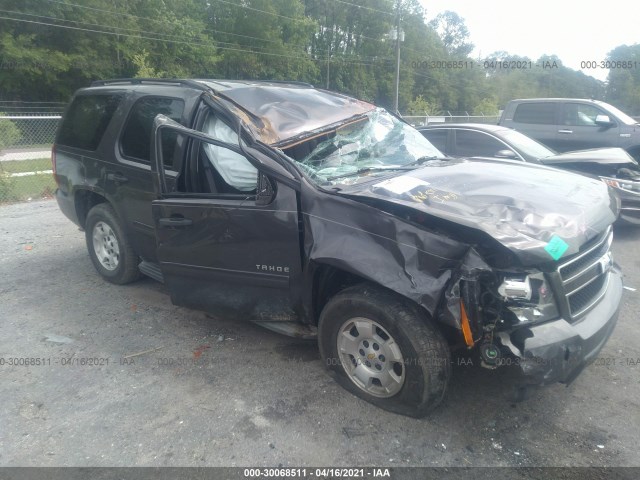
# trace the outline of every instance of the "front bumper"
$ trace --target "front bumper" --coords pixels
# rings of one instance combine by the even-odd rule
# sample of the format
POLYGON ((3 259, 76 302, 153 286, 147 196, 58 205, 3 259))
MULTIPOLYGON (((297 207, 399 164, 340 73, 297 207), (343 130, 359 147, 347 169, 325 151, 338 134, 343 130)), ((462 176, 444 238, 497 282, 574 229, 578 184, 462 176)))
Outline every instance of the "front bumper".
POLYGON ((518 328, 509 332, 498 333, 499 342, 516 357, 522 384, 529 385, 541 385, 559 382, 569 383, 575 379, 585 367, 595 359, 610 336, 617 321, 622 294, 622 276, 619 268, 615 267, 610 271, 610 279, 606 293, 598 304, 583 317, 573 324, 562 318, 538 325, 518 328))
POLYGON ((636 226, 640 226, 640 203, 632 204, 627 206, 623 201, 619 216, 619 221, 627 224, 636 226))
POLYGON ((621 201, 621 205, 619 217, 619 222, 631 225, 640 226, 640 194, 628 192, 620 189, 615 189, 621 201))

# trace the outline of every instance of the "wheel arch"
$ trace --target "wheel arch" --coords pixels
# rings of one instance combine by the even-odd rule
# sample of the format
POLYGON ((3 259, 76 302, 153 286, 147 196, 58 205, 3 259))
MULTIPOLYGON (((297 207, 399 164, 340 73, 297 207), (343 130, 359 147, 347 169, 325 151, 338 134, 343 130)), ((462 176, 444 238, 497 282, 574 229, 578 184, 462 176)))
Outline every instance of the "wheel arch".
POLYGON ((314 267, 312 286, 312 302, 313 324, 317 325, 323 308, 328 302, 333 297, 340 292, 349 287, 364 283, 370 281, 365 278, 352 272, 328 264, 316 263, 314 267))
POLYGON ((437 316, 433 315, 422 305, 408 296, 387 287, 374 279, 368 278, 360 274, 328 264, 320 263, 316 263, 314 269, 312 287, 312 302, 313 324, 317 325, 322 311, 326 304, 335 296, 348 288, 362 284, 368 284, 384 290, 401 298, 416 308, 423 315, 428 319, 432 319, 434 324, 448 340, 457 337, 459 332, 437 320, 437 316))
POLYGON ((79 225, 83 228, 85 228, 87 215, 93 207, 101 203, 110 203, 104 196, 91 190, 85 189, 80 189, 75 192, 74 199, 75 208, 79 225))

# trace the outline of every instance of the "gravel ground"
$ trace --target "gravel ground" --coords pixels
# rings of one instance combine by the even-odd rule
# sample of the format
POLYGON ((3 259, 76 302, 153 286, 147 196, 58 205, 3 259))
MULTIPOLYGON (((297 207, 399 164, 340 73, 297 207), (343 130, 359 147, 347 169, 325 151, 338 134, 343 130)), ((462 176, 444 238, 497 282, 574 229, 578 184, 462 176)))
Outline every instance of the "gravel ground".
POLYGON ((0 357, 6 360, 0 368, 0 466, 301 466, 305 465, 376 466, 640 466, 640 328, 636 312, 640 309, 640 229, 618 229, 613 248, 616 261, 624 267, 626 284, 639 290, 626 292, 617 329, 597 360, 569 388, 559 384, 536 390, 526 402, 510 403, 510 390, 501 380, 501 375, 458 360, 445 403, 426 419, 418 420, 387 413, 359 400, 340 388, 323 370, 316 344, 274 334, 251 324, 237 323, 172 305, 163 286, 148 279, 121 288, 101 280, 91 265, 81 232, 60 213, 54 200, 0 207, 0 357), (8 366, 9 358, 39 359, 40 365, 8 366))

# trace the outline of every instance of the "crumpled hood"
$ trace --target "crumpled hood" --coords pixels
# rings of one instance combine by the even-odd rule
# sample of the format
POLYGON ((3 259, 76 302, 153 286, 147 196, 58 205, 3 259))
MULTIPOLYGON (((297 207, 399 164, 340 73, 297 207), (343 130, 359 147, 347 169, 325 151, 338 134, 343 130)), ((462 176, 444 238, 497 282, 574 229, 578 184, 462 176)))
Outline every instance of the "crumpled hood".
POLYGON ((620 148, 600 148, 596 149, 592 149, 575 151, 563 153, 540 159, 540 162, 546 165, 559 165, 567 163, 586 162, 606 165, 611 164, 615 164, 623 166, 637 166, 636 161, 624 150, 620 148))
POLYGON ((375 198, 407 206, 434 216, 462 225, 483 231, 512 251, 524 266, 558 261, 578 252, 582 245, 602 232, 618 217, 619 201, 603 182, 575 174, 540 166, 503 161, 449 160, 432 162, 418 169, 402 172, 393 178, 357 184, 344 189, 342 193, 352 196, 375 198))

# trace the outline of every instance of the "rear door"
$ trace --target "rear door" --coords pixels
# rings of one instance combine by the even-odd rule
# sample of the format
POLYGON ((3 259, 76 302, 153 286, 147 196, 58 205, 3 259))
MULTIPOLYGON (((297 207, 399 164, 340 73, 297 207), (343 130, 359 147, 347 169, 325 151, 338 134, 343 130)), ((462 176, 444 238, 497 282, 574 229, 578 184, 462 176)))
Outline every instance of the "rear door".
POLYGON ((447 128, 428 128, 419 130, 422 135, 434 146, 441 152, 446 155, 453 155, 450 146, 449 138, 451 130, 447 128))
MULTIPOLYGON (((187 122, 184 117, 185 107, 185 100, 177 96, 144 95, 134 94, 130 100, 133 104, 120 124, 121 128, 112 134, 117 135, 114 149, 109 156, 112 160, 106 166, 103 176, 104 190, 116 200, 115 204, 119 206, 119 215, 125 219, 136 252, 146 260, 156 261, 156 245, 151 203, 156 197, 152 181, 150 151, 152 122, 157 114, 164 114, 178 122, 187 122)), ((175 137, 167 136, 164 141, 165 154, 164 159, 169 185, 176 178, 177 159, 182 158, 181 145, 177 143, 175 137)))
POLYGON ((210 120, 217 115, 208 108, 197 122, 207 135, 188 129, 177 130, 170 126, 158 133, 161 137, 172 130, 188 145, 185 161, 180 173, 183 178, 172 191, 168 188, 161 167, 161 155, 155 155, 156 183, 161 196, 151 204, 157 241, 157 255, 163 276, 174 303, 237 318, 264 322, 296 320, 297 287, 300 283, 301 263, 300 237, 298 223, 297 193, 295 189, 276 180, 254 166, 261 163, 247 158, 239 147, 236 132, 220 117, 210 120))
POLYGON ((559 108, 560 104, 557 102, 524 102, 516 105, 512 119, 505 119, 504 125, 512 128, 544 144, 553 149, 559 149, 562 145, 560 138, 562 126, 559 123, 559 108))

